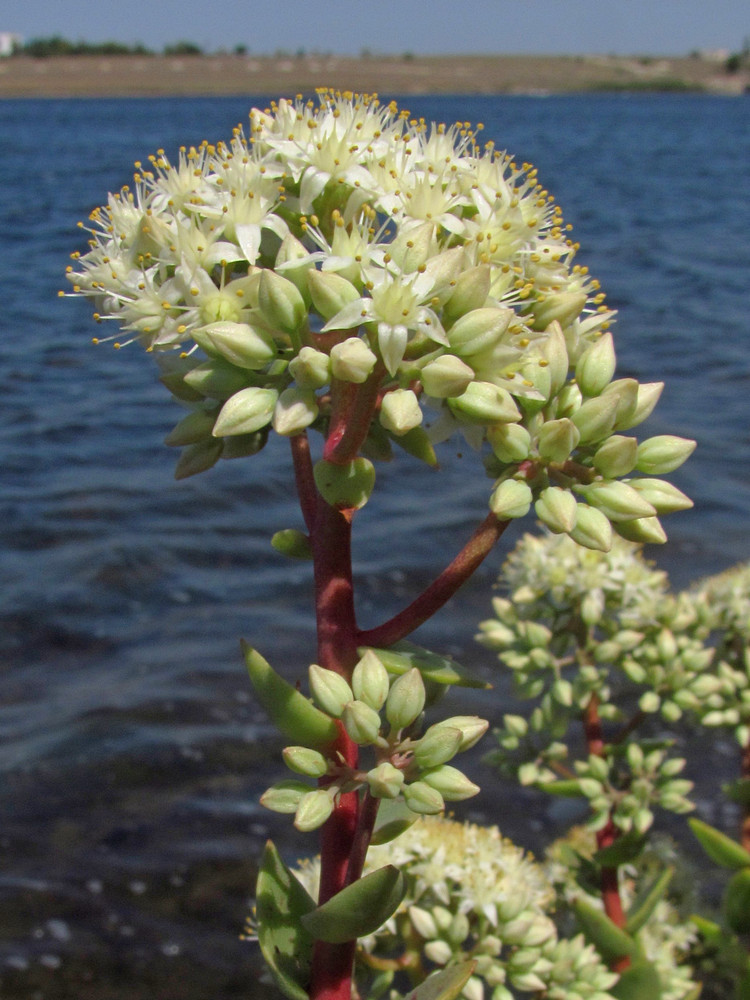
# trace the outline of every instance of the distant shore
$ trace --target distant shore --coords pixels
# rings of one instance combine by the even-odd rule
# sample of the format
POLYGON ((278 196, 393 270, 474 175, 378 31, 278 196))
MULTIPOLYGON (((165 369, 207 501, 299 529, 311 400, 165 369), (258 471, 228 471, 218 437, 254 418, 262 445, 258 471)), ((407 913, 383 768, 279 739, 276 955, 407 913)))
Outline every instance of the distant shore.
POLYGON ((265 95, 274 96, 309 93, 321 86, 391 95, 447 93, 466 94, 537 94, 602 91, 689 91, 738 95, 750 91, 750 72, 728 73, 722 62, 696 56, 680 58, 599 56, 415 56, 408 55, 356 57, 329 55, 270 56, 230 55, 192 56, 63 56, 44 58, 16 57, 0 59, 0 98, 30 98, 265 95))

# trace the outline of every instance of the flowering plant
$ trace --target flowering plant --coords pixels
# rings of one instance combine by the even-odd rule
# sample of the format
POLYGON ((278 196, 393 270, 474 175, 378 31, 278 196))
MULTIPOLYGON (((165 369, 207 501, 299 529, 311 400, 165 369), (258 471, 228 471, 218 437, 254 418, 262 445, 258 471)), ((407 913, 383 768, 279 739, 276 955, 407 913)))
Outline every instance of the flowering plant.
MULTIPOLYGON (((686 459, 695 444, 666 434, 639 442, 624 432, 646 420, 663 386, 616 378, 610 311, 596 282, 578 263, 559 209, 529 164, 518 165, 467 125, 431 126, 371 97, 322 91, 317 102, 298 99, 251 111, 249 133, 237 128, 230 141, 181 150, 174 164, 163 150, 136 167, 135 182, 90 215, 90 246, 68 269, 74 293, 94 300, 97 321, 115 321, 124 334, 114 346, 137 340, 159 357, 163 382, 188 411, 166 439, 181 450, 177 478, 204 472, 220 459, 248 457, 263 449, 271 431, 289 439, 303 526, 277 533, 271 541, 280 552, 314 560, 317 655, 309 674, 312 702, 275 672, 255 649, 244 648, 255 693, 290 740, 284 759, 298 777, 271 788, 263 798, 268 807, 292 814, 303 831, 321 827, 321 878, 314 905, 272 848, 267 852, 257 889, 260 944, 280 988, 290 996, 349 1000, 355 940, 392 915, 405 891, 402 875, 391 865, 360 878, 381 801, 401 802, 403 813, 392 832, 478 790, 449 760, 480 737, 486 722, 457 716, 422 730, 423 709, 434 685, 478 683, 454 663, 403 641, 446 602, 483 560, 510 521, 534 510, 547 527, 593 549, 609 549, 614 533, 641 540, 665 541, 659 515, 691 505, 685 494, 658 477, 686 459), (391 460, 396 448, 436 468, 437 446, 459 433, 480 453, 492 482, 487 516, 457 557, 401 613, 367 630, 356 622, 351 561, 351 525, 375 488, 375 464, 391 460)), ((454 995, 450 975, 441 995, 454 995)))

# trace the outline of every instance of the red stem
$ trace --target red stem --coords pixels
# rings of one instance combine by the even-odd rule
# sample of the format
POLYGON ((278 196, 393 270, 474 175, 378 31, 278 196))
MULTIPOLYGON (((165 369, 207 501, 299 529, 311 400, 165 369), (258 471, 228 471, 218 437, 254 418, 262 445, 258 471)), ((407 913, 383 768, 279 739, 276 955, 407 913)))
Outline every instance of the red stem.
POLYGON ((301 509, 308 532, 313 531, 317 497, 313 474, 313 469, 307 433, 303 431, 302 433, 291 437, 290 442, 294 467, 295 481, 301 509))
POLYGON ((500 521, 491 511, 467 543, 453 560, 432 583, 414 601, 398 614, 376 628, 359 632, 357 637, 358 645, 387 647, 404 638, 435 614, 458 590, 475 571, 489 553, 510 522, 500 521))
POLYGON ((354 459, 357 455, 368 434, 376 407, 381 383, 384 372, 383 366, 378 364, 364 383, 359 385, 333 378, 331 388, 331 415, 328 435, 322 456, 328 461, 337 464, 344 464, 354 459))

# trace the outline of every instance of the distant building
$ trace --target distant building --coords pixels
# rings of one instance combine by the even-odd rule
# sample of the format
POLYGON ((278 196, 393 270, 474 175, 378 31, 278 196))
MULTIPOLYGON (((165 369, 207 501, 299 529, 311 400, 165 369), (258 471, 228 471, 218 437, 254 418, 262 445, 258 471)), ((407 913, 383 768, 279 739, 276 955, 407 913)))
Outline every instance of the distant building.
POLYGON ((20 47, 23 41, 22 37, 18 34, 10 32, 0 32, 0 57, 6 57, 11 55, 16 48, 20 47))

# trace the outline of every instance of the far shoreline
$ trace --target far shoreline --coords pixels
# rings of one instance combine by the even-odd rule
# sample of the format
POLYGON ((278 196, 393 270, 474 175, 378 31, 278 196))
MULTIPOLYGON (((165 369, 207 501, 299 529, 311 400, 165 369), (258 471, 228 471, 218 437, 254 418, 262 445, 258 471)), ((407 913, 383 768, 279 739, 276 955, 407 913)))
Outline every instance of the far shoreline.
POLYGON ((721 61, 697 56, 678 58, 597 55, 575 56, 493 55, 461 56, 413 56, 408 53, 400 56, 347 56, 325 55, 271 56, 233 55, 169 56, 131 55, 102 56, 8 57, 0 59, 0 99, 45 98, 82 98, 191 97, 313 94, 319 87, 375 93, 406 95, 464 94, 479 95, 509 94, 528 95, 611 92, 656 93, 687 92, 737 96, 750 92, 750 71, 728 72, 721 61))

